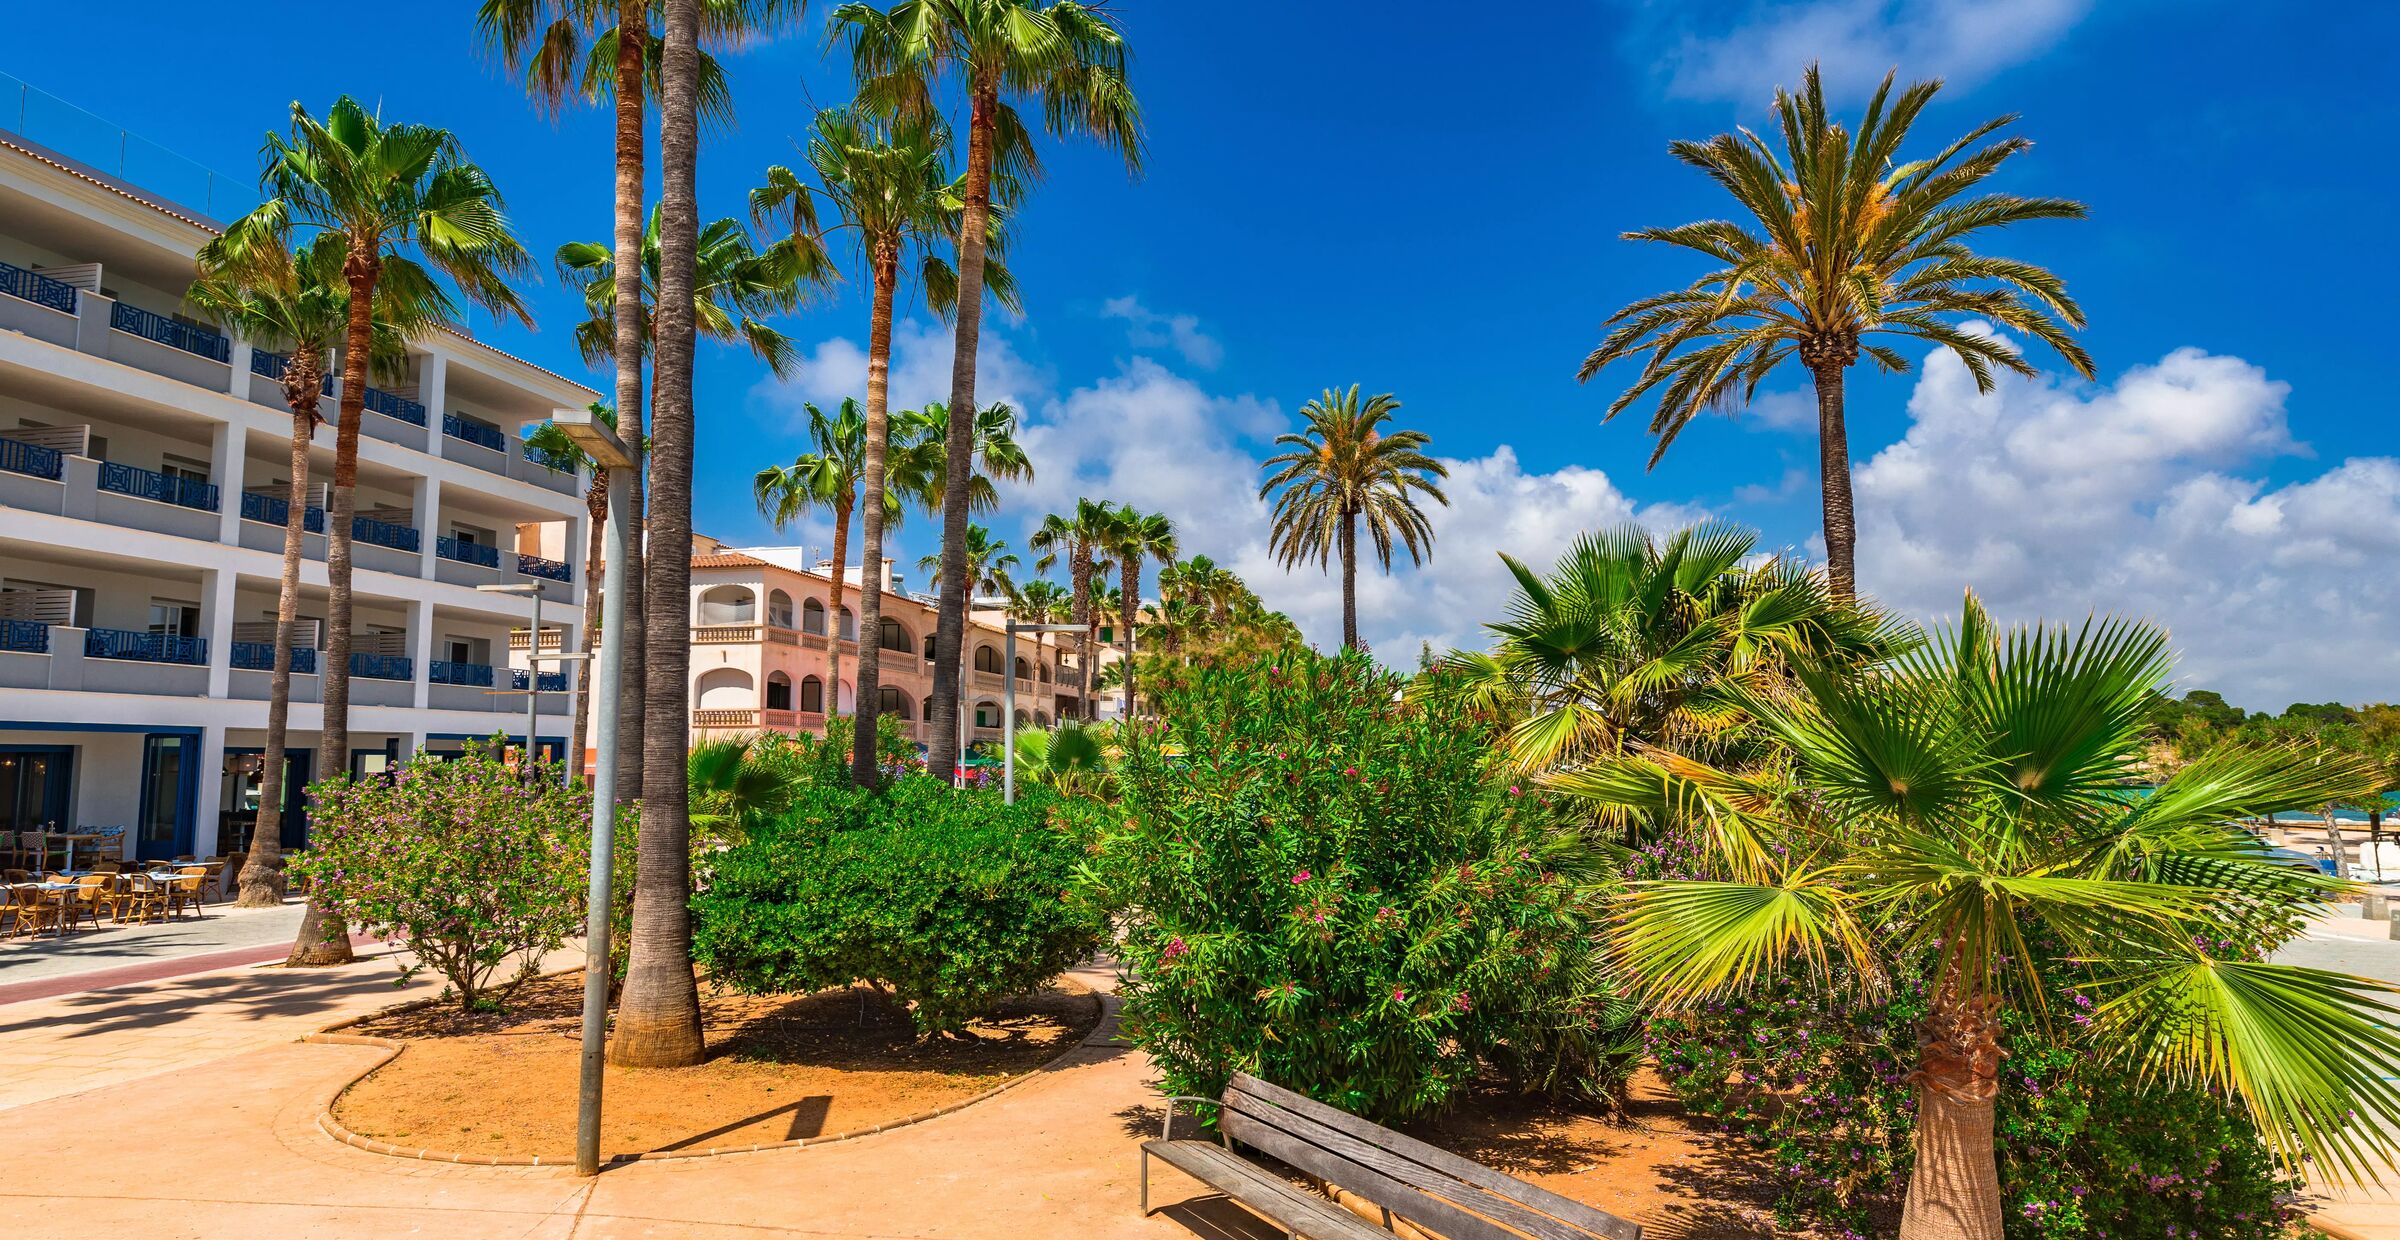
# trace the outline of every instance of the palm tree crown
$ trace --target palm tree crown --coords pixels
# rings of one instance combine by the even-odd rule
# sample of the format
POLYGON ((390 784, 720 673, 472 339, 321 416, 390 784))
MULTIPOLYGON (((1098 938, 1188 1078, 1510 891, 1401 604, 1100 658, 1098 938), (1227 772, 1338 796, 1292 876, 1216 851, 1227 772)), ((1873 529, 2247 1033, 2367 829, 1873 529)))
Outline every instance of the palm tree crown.
MULTIPOLYGON (((798 366, 798 349, 791 340, 764 320, 797 307, 810 290, 833 278, 822 250, 803 238, 786 237, 760 250, 739 221, 729 218, 716 220, 700 231, 695 256, 693 310, 696 333, 716 341, 744 344, 778 375, 788 374, 798 366)), ((589 317, 575 327, 576 346, 586 361, 598 366, 612 358, 617 282, 611 245, 600 242, 569 242, 555 252, 560 277, 581 294, 589 317)), ((639 312, 640 331, 646 357, 655 345, 654 309, 660 256, 658 207, 653 206, 643 233, 639 312)))
POLYGON ((1264 462, 1268 476, 1258 494, 1274 498, 1271 548, 1285 567, 1311 562, 1322 566, 1337 554, 1343 565, 1344 646, 1357 648, 1355 589, 1357 528, 1363 520, 1378 561, 1388 573, 1395 542, 1406 550, 1414 564, 1430 556, 1434 533, 1418 497, 1446 505, 1448 501, 1434 479, 1447 477, 1446 467, 1424 452, 1430 438, 1420 431, 1383 429, 1402 405, 1389 392, 1362 399, 1356 384, 1343 393, 1330 389, 1301 408, 1304 431, 1279 435, 1275 445, 1287 449, 1264 462))
MULTIPOLYGON (((987 527, 977 524, 969 526, 967 542, 967 559, 972 594, 979 597, 995 596, 1016 600, 1020 595, 1012 574, 1021 564, 1020 557, 1013 553, 1005 540, 994 538, 987 527)), ((927 582, 938 589, 942 584, 939 571, 941 556, 937 553, 919 558, 918 569, 927 575, 927 582)))

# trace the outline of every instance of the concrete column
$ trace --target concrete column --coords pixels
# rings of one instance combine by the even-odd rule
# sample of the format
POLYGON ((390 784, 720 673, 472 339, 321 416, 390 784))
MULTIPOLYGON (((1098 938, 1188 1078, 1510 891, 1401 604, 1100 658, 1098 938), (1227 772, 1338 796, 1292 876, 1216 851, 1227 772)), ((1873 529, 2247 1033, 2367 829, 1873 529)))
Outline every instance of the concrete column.
POLYGON ((218 851, 222 791, 227 729, 218 725, 204 725, 195 758, 199 766, 194 811, 194 855, 204 857, 215 855, 218 851))
POLYGON ((414 480, 412 495, 413 520, 421 533, 419 576, 427 580, 436 580, 436 572, 438 540, 444 527, 441 511, 441 487, 437 478, 421 476, 414 480))
POLYGON ((426 748, 428 732, 420 730, 402 733, 397 758, 399 762, 404 763, 426 748))
POLYGON ((429 455, 440 456, 443 438, 443 417, 447 411, 446 382, 447 356, 439 351, 430 351, 421 358, 417 399, 427 408, 427 423, 423 448, 429 455))
POLYGON ((253 346, 247 341, 237 338, 231 341, 228 393, 238 399, 247 400, 249 396, 249 384, 253 346))
POLYGON ((207 642, 208 675, 207 693, 212 699, 229 697, 230 659, 238 575, 231 570, 209 569, 202 571, 201 626, 207 642))
MULTIPOLYGON (((246 483, 246 430, 228 421, 215 427, 211 441, 211 479, 220 489, 220 518, 219 541, 231 545, 239 545, 241 514, 241 492, 246 483)), ((246 345, 236 345, 237 373, 247 374, 246 345)))
POLYGON ((433 617, 432 603, 422 600, 412 600, 407 605, 407 622, 413 662, 412 705, 419 710, 429 706, 431 654, 434 648, 433 617))
MULTIPOLYGON (((591 522, 588 510, 579 510, 566 523, 566 544, 561 550, 560 561, 569 564, 573 583, 569 588, 569 598, 578 605, 587 606, 596 605, 597 599, 590 591, 590 566, 582 561, 589 546, 591 522)), ((758 605, 760 620, 764 620, 765 597, 762 592, 758 605)))

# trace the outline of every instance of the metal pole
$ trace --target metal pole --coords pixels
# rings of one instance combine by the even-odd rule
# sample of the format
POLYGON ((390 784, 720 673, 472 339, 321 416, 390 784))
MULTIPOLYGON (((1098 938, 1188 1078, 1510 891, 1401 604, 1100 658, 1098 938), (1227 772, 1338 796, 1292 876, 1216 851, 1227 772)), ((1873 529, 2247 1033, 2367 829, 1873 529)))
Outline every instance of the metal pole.
POLYGON ((1016 718, 1014 675, 1017 623, 1013 618, 1005 621, 1005 652, 1003 674, 1005 678, 1004 705, 1004 803, 1013 805, 1015 785, 1014 761, 1016 748, 1014 739, 1016 718))
POLYGON ((538 588, 532 594, 532 616, 529 643, 527 696, 528 703, 526 740, 521 777, 529 778, 534 770, 537 745, 537 728, 542 594, 538 588))
MULTIPOLYGON (((567 733, 562 739, 562 786, 571 787, 580 774, 583 761, 583 753, 565 755, 563 747, 572 738, 575 722, 582 717, 583 682, 590 676, 574 676, 562 663, 562 672, 568 672, 567 690, 568 694, 567 733)), ((589 567, 587 564, 586 608, 590 606, 588 579, 589 567)), ((583 656, 588 660, 594 656, 592 651, 583 651, 583 656)), ((562 654, 564 654, 564 636, 562 632, 562 654)))
POLYGON ((622 670, 627 574, 622 569, 628 553, 629 484, 624 471, 611 470, 604 537, 604 574, 601 637, 594 677, 593 706, 597 746, 596 773, 591 787, 592 821, 586 940, 587 964, 583 1005, 576 1164, 579 1175, 592 1176, 598 1172, 607 1001, 610 988, 610 922, 618 726, 615 699, 622 670))

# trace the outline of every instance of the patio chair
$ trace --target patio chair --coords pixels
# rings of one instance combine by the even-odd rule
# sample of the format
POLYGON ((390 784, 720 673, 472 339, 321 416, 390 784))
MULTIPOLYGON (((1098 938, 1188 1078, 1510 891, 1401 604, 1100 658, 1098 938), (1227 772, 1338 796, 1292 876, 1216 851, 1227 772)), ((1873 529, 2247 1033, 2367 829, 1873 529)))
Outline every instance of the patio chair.
POLYGON ((204 867, 205 873, 202 898, 204 903, 213 892, 216 899, 221 902, 225 897, 229 872, 225 857, 220 856, 207 859, 200 863, 204 867))
POLYGON ((87 921, 96 929, 100 924, 100 915, 104 909, 114 916, 117 905, 115 894, 116 878, 111 874, 92 873, 79 876, 76 880, 76 890, 62 893, 68 927, 72 929, 77 921, 87 921))
POLYGON ((147 873, 124 874, 118 895, 120 923, 130 922, 147 923, 158 920, 165 910, 165 889, 147 873))
POLYGON ((171 916, 180 916, 188 908, 197 914, 203 903, 202 892, 207 876, 206 868, 198 865, 184 865, 177 868, 173 877, 165 880, 168 909, 171 916))
POLYGON ((57 923, 59 904, 55 898, 37 887, 22 885, 12 885, 6 889, 8 897, 6 907, 12 918, 8 937, 31 936, 57 923))

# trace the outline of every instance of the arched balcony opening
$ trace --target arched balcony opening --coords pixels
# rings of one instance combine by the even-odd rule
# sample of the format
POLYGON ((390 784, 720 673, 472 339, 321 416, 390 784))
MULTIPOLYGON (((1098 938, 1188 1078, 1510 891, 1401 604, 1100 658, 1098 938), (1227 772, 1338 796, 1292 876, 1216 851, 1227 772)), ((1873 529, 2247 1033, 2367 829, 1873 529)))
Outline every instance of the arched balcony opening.
POLYGON ((801 605, 801 631, 810 634, 823 635, 827 633, 826 609, 822 601, 812 597, 804 600, 801 605))
POLYGON ((756 595, 749 587, 729 584, 709 587, 700 596, 695 623, 702 626, 736 625, 754 623, 756 618, 756 595))
POLYGON ((793 709, 792 698, 792 682, 787 674, 777 671, 768 675, 765 693, 765 708, 769 710, 788 711, 793 709))
POLYGON ((824 713, 824 681, 819 677, 811 674, 802 680, 800 686, 800 709, 803 713, 818 714, 824 713))
POLYGON ((785 590, 775 589, 769 595, 767 622, 773 626, 789 630, 794 627, 795 616, 793 600, 785 590))

